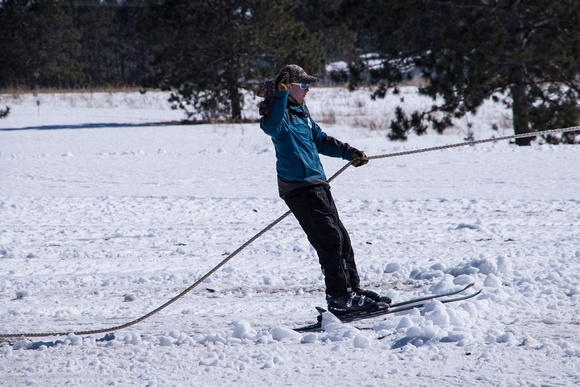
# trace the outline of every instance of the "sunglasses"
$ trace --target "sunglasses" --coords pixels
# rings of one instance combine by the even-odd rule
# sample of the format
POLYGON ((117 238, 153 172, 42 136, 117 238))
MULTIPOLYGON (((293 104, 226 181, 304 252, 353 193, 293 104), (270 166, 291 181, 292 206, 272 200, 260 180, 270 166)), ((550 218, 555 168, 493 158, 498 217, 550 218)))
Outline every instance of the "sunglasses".
POLYGON ((306 89, 308 86, 308 84, 304 83, 293 83, 291 84, 299 86, 302 89, 306 89))

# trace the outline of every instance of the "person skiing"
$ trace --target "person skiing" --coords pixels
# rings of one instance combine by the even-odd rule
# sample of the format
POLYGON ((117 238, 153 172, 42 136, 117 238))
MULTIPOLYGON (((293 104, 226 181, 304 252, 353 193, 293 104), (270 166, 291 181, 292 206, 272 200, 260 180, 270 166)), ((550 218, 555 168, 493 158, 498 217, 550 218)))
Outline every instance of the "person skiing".
POLYGON ((287 65, 280 72, 275 81, 269 80, 263 82, 258 91, 258 96, 266 98, 259 104, 260 128, 271 137, 276 153, 276 165, 279 194, 296 218, 316 251, 324 275, 328 308, 333 314, 342 314, 376 308, 390 303, 390 299, 380 296, 376 292, 361 289, 353 251, 349 235, 341 221, 318 154, 352 160, 352 166, 359 167, 369 163, 365 153, 324 133, 311 117, 305 101, 311 83, 318 79, 309 75, 299 65, 287 65))

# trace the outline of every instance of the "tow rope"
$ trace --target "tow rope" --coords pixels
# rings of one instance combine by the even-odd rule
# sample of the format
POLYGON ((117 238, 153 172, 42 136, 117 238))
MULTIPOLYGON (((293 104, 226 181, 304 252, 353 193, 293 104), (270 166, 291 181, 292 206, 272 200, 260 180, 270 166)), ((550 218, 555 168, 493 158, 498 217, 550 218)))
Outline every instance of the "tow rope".
MULTIPOLYGON (((107 328, 92 330, 60 332, 30 333, 0 333, 0 342, 5 341, 12 341, 29 337, 66 336, 71 334, 78 335, 89 335, 107 333, 127 328, 141 322, 159 312, 184 296, 203 282, 248 246, 278 224, 292 212, 289 210, 256 234, 228 256, 194 283, 173 298, 157 308, 146 314, 136 319, 121 325, 107 328)), ((534 137, 544 135, 580 131, 580 126, 562 128, 550 130, 533 132, 466 142, 399 152, 366 157, 370 160, 395 157, 429 152, 460 147, 524 138, 534 137)), ((359 159, 355 159, 350 161, 327 180, 328 182, 332 181, 348 168, 353 163, 359 159)))

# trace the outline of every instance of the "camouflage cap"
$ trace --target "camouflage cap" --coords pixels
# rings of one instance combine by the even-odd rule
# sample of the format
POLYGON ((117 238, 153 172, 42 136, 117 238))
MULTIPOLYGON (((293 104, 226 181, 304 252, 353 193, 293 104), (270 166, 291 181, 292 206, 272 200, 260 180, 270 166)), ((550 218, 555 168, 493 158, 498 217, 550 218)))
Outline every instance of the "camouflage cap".
POLYGON ((315 82, 318 78, 308 75, 299 65, 287 65, 280 71, 280 75, 285 72, 288 72, 290 76, 289 79, 290 83, 305 83, 307 84, 315 82))

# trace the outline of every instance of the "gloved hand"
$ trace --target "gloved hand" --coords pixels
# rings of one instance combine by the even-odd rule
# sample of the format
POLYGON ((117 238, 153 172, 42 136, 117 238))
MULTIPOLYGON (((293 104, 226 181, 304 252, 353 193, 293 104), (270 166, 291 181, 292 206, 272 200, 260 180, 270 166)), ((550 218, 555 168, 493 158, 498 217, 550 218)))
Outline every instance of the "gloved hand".
POLYGON ((363 151, 355 150, 351 158, 351 160, 357 160, 352 162, 353 167, 359 167, 367 164, 369 160, 368 159, 366 155, 363 151))
POLYGON ((288 91, 290 87, 289 77, 289 73, 287 72, 283 72, 277 77, 276 82, 276 89, 279 91, 288 91))

